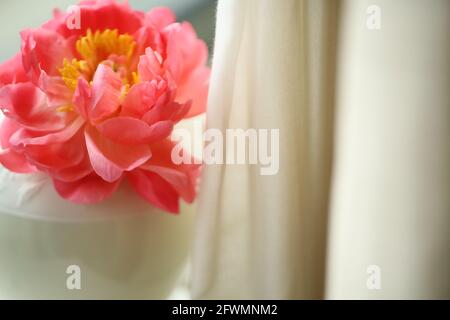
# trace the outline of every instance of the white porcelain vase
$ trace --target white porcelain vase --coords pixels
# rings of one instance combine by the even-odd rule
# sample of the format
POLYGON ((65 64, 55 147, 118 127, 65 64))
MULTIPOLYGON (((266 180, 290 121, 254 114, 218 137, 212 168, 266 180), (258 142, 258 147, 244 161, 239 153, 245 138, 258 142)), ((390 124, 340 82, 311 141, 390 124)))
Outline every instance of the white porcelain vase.
POLYGON ((192 207, 184 206, 179 217, 155 209, 136 195, 125 185, 109 200, 99 205, 89 206, 75 205, 60 198, 54 190, 48 178, 40 175, 17 175, 0 168, 0 299, 163 299, 168 297, 177 284, 184 269, 188 254, 194 217, 192 207), (82 289, 76 289, 79 283, 82 289))

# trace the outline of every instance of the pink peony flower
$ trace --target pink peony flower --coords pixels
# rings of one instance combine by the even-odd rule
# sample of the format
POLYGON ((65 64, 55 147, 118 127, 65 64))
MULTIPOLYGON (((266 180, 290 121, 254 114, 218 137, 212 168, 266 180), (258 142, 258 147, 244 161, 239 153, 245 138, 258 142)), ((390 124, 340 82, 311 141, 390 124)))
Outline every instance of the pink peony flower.
POLYGON ((196 197, 195 189, 199 165, 175 165, 171 158, 172 143, 170 138, 174 125, 181 120, 205 112, 210 71, 206 64, 208 54, 206 44, 198 38, 190 23, 175 23, 175 17, 169 9, 158 8, 146 13, 132 10, 126 3, 118 3, 112 0, 80 2, 81 29, 70 30, 67 25, 68 14, 56 11, 53 19, 37 29, 28 29, 22 32, 22 48, 20 53, 0 66, 0 107, 6 117, 0 126, 0 140, 1 144, 0 163, 10 170, 19 173, 46 172, 53 180, 55 189, 65 199, 81 204, 99 203, 112 195, 122 181, 126 178, 139 195, 155 206, 174 213, 179 212, 179 198, 191 203, 196 197))

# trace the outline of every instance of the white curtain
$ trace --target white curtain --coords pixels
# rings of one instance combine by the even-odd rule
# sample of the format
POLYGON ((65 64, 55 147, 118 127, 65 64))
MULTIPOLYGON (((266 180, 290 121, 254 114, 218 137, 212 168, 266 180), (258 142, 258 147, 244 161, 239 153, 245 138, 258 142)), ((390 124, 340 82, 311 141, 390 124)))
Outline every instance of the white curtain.
POLYGON ((218 165, 205 167, 201 191, 193 260, 192 292, 195 298, 275 298, 279 299, 352 298, 450 298, 450 141, 450 2, 446 0, 349 0, 345 1, 309 0, 219 0, 213 67, 207 126, 223 130, 236 128, 280 129, 279 172, 272 176, 261 176, 257 165, 218 165), (374 30, 367 19, 376 19, 374 30))

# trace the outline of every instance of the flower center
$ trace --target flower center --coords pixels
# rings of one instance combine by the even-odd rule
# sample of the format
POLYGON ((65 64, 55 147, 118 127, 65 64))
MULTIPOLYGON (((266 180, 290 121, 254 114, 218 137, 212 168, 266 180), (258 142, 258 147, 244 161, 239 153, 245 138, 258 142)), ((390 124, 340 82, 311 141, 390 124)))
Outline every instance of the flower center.
POLYGON ((134 82, 137 77, 136 73, 130 70, 130 64, 136 45, 136 43, 131 35, 127 34, 119 34, 117 30, 107 29, 101 32, 97 30, 94 34, 91 30, 88 30, 86 35, 80 38, 76 43, 76 49, 81 58, 80 60, 74 59, 71 61, 64 59, 63 64, 59 71, 67 87, 75 91, 79 77, 83 76, 87 81, 91 81, 98 65, 104 63, 110 66, 122 79, 125 85, 134 82))

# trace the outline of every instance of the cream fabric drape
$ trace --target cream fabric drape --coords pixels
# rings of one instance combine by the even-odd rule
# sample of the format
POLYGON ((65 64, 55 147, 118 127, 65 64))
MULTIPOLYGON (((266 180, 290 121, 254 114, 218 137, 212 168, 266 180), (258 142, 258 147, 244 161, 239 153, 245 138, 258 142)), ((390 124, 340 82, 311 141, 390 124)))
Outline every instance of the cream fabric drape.
POLYGON ((426 1, 416 0, 339 1, 312 0, 219 0, 207 127, 220 129, 247 128, 280 129, 280 157, 279 174, 272 176, 260 176, 258 166, 242 165, 206 166, 202 182, 193 259, 192 290, 194 298, 300 298, 449 298, 450 157, 450 2, 445 0, 426 1), (366 25, 367 7, 377 5, 381 10, 381 30, 369 30, 366 25), (370 290, 367 285, 367 268, 372 265, 379 267, 382 288, 370 290))
POLYGON ((378 1, 343 1, 341 7, 336 107, 337 105, 337 136, 329 236, 327 298, 450 298, 450 1, 396 0, 378 1), (369 31, 365 25, 367 8, 375 3, 381 9, 381 30, 369 31), (381 290, 368 290, 366 283, 368 276, 366 269, 372 265, 378 266, 381 274, 381 290))

